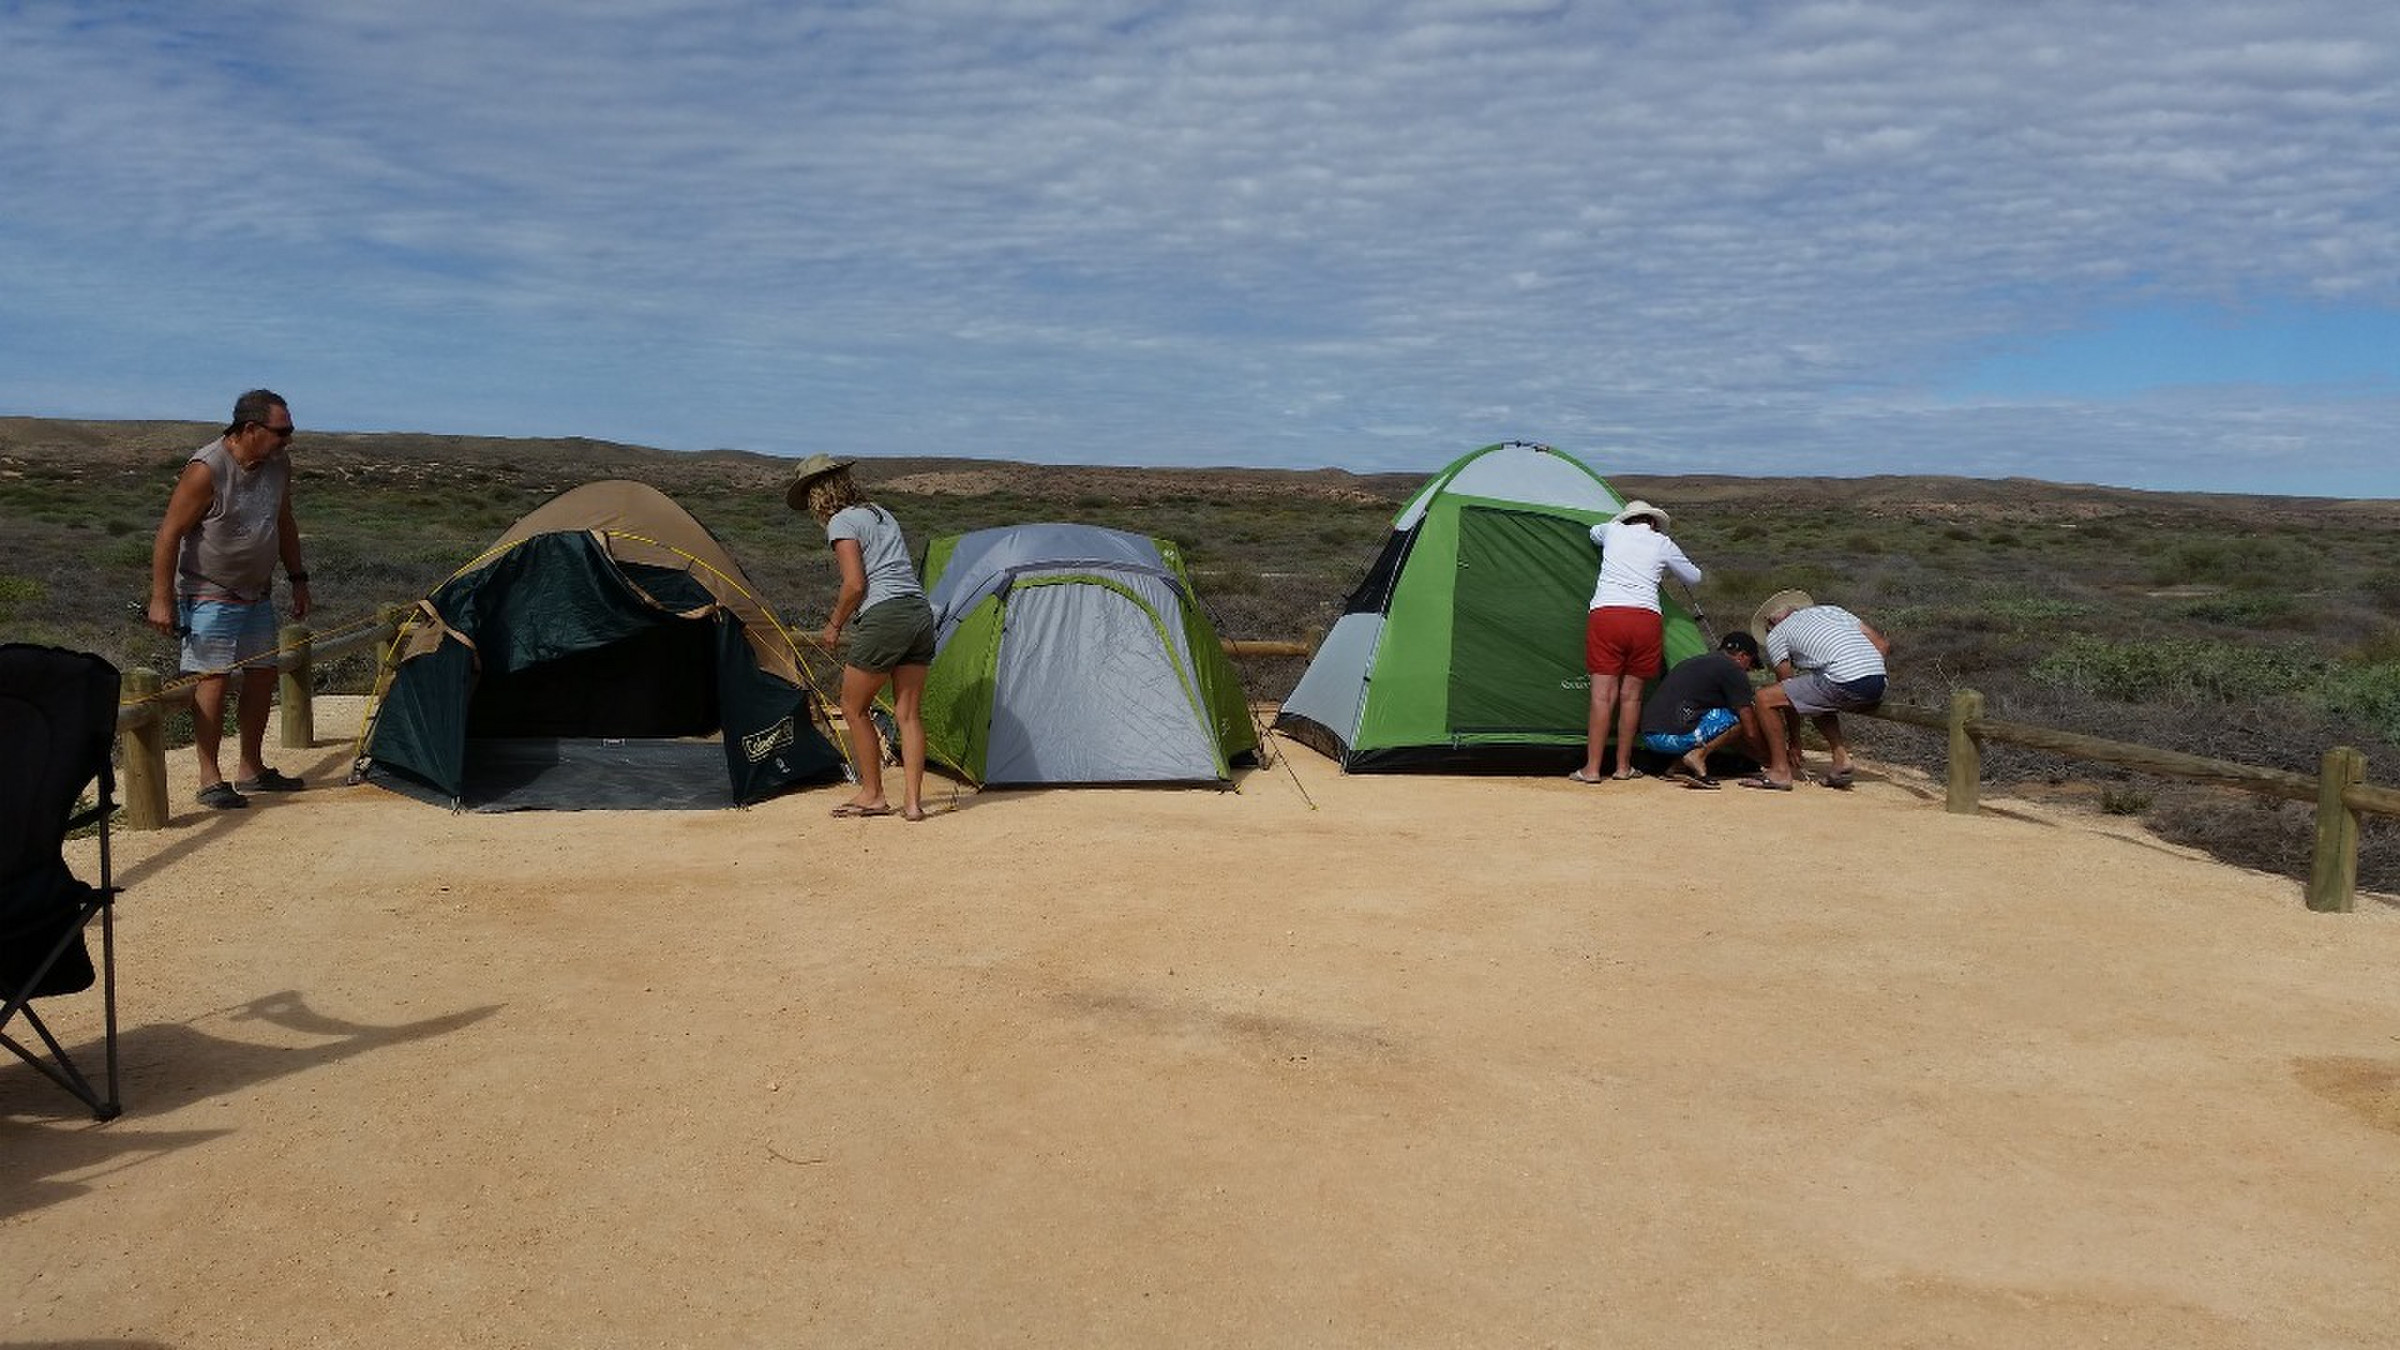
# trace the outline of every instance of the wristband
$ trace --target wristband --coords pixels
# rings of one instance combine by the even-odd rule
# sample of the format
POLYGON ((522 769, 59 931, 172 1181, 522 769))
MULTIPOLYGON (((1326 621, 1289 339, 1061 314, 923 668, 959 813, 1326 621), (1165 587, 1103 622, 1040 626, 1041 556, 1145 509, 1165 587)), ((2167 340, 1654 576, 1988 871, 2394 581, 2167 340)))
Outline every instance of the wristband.
POLYGON ((308 584, 310 579, 308 571, 302 570, 288 573, 286 578, 290 583, 300 585, 308 584))

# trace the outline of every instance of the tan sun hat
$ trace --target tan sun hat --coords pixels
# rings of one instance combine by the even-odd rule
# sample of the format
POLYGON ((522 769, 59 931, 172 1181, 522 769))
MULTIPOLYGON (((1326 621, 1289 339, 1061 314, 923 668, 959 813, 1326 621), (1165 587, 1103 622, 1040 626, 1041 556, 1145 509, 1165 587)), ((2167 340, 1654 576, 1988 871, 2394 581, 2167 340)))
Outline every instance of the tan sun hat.
POLYGON ((786 490, 787 506, 796 511, 807 510, 807 494, 809 486, 817 479, 852 466, 856 461, 852 459, 839 459, 820 453, 812 455, 800 463, 786 490))
POLYGON ((1758 607, 1750 627, 1751 634, 1762 644, 1766 641, 1771 619, 1814 606, 1815 602, 1812 596, 1803 590, 1788 589, 1774 594, 1758 607))
POLYGON ((1655 528, 1662 532, 1670 527, 1670 518, 1667 512, 1638 498, 1627 503, 1611 520, 1611 524, 1622 524, 1638 517, 1647 517, 1655 521, 1655 528))

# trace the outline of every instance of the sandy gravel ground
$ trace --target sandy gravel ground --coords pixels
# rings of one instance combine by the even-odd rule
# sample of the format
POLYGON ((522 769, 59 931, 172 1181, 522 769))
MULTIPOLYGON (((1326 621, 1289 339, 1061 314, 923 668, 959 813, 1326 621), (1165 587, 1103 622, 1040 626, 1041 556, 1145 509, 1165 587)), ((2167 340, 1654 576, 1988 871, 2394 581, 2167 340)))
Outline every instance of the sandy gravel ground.
MULTIPOLYGON (((96 1126, 21 1064, 0 1064, 0 1343, 143 1346, 2391 1346, 2400 1301, 2400 908, 2371 896, 2349 917, 2307 913, 2295 884, 2206 861, 2109 824, 2000 803, 1977 819, 1949 817, 1929 784, 1875 775, 1851 793, 1686 792, 1664 784, 1340 776, 1305 749, 1227 792, 1109 790, 985 793, 926 823, 829 820, 830 788, 735 813, 456 815, 342 781, 347 710, 321 709, 322 747, 283 756, 312 787, 235 815, 198 813, 180 754, 172 829, 119 836, 125 1118, 96 1126)), ((51 1004, 71 1042, 97 1035, 88 996, 51 1004)))

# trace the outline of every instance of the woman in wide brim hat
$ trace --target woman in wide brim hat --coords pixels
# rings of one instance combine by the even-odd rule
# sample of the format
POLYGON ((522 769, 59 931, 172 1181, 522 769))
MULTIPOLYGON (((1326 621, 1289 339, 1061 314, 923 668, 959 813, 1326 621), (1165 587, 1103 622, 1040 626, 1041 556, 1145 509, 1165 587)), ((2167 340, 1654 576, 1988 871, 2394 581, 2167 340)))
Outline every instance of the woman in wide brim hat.
POLYGON ((1645 681, 1657 677, 1664 668, 1663 615, 1659 592, 1661 576, 1670 570, 1687 585, 1698 583, 1702 573, 1665 532, 1670 520, 1665 511, 1639 499, 1626 503, 1611 519, 1592 528, 1591 537, 1601 550, 1600 570, 1586 621, 1585 656, 1590 686, 1586 760, 1569 777, 1584 784, 1604 781, 1603 762, 1614 729, 1616 767, 1604 777, 1623 781, 1641 776, 1632 763, 1645 681))
POLYGON ((881 743, 871 716, 872 702, 889 683, 903 767, 903 802, 897 813, 910 822, 926 818, 921 799, 926 746, 919 706, 936 645, 933 616, 897 520, 867 498, 849 473, 853 461, 819 454, 802 461, 786 489, 787 506, 812 514, 826 532, 840 575, 840 591, 820 641, 834 651, 847 625, 851 631, 843 667, 840 701, 858 781, 857 791, 831 813, 840 818, 894 815, 883 785, 881 743))

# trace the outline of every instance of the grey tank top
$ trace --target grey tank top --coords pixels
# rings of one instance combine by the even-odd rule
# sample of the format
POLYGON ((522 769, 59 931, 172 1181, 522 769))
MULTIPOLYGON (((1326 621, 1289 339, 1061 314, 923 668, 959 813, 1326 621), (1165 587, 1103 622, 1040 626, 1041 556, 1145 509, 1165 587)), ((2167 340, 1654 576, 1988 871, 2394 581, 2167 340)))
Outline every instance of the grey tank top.
POLYGON ((189 462, 204 464, 212 477, 212 501, 196 527, 181 540, 178 561, 179 592, 200 599, 254 602, 268 597, 279 552, 278 523, 290 476, 289 459, 276 452, 248 469, 241 467, 221 438, 193 452, 189 462))

